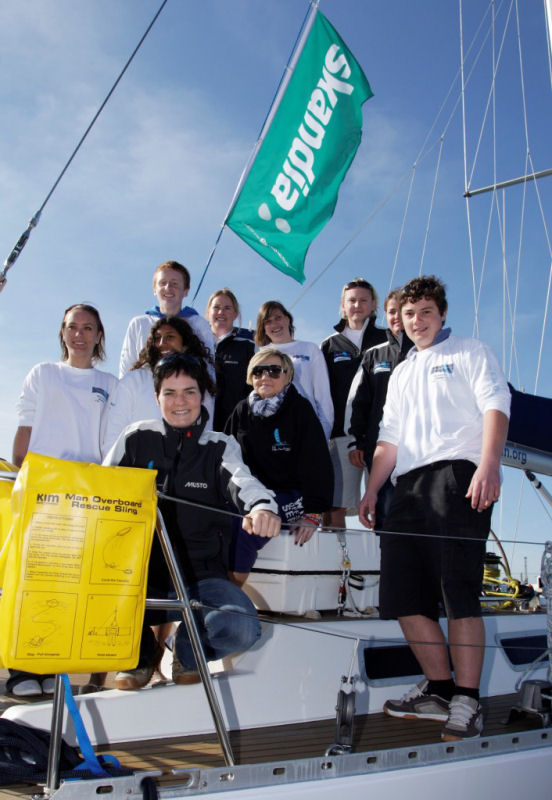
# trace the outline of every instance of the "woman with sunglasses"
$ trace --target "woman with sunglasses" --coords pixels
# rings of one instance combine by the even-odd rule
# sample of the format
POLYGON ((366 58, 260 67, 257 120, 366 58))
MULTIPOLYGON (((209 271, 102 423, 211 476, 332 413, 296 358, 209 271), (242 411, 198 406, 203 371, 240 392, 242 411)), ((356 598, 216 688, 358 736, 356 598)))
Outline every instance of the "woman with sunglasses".
MULTIPOLYGON (((87 304, 74 304, 65 311, 59 333, 61 360, 55 363, 49 362, 36 364, 25 378, 17 407, 19 425, 14 439, 12 460, 17 466, 21 465, 28 451, 55 458, 96 463, 101 463, 101 445, 108 404, 118 382, 114 375, 97 369, 94 365, 105 358, 104 343, 105 337, 103 324, 96 308, 87 304)), ((10 677, 7 682, 7 690, 18 697, 26 697, 52 694, 54 687, 53 675, 40 675, 10 670, 10 677)))
POLYGON ((294 340, 293 316, 279 301, 266 301, 258 311, 255 341, 259 348, 268 347, 276 347, 291 358, 294 366, 293 383, 301 395, 310 401, 328 439, 333 426, 334 412, 326 364, 318 346, 314 342, 294 340))
POLYGON ((153 370, 162 357, 174 352, 185 352, 205 362, 209 367, 209 380, 204 403, 209 416, 207 428, 212 428, 215 389, 213 361, 207 348, 183 318, 174 316, 160 317, 152 326, 148 334, 145 345, 138 359, 120 381, 110 403, 106 430, 103 443, 102 452, 107 453, 122 431, 130 424, 142 420, 161 419, 161 412, 155 396, 153 377, 153 370))
MULTIPOLYGON (((294 535, 295 543, 301 546, 307 542, 321 522, 321 513, 330 508, 333 491, 333 473, 325 434, 311 404, 301 396, 293 384, 294 365, 289 355, 275 348, 265 348, 253 356, 248 367, 247 380, 253 389, 249 396, 238 404, 227 423, 226 432, 233 435, 241 446, 244 461, 257 479, 275 493, 282 522, 289 526, 294 535)), ((234 537, 232 560, 233 579, 239 586, 244 583, 256 559, 258 550, 266 544, 266 539, 237 530, 234 537)))
POLYGON ((321 349, 326 361, 329 377, 334 410, 334 422, 330 440, 330 449, 334 470, 335 484, 333 506, 325 521, 328 526, 344 529, 346 513, 356 514, 360 500, 360 487, 363 470, 349 462, 348 452, 355 442, 345 429, 345 413, 350 389, 364 352, 370 348, 387 340, 385 331, 375 326, 378 301, 377 293, 371 284, 363 278, 355 278, 343 287, 340 306, 341 320, 334 327, 336 332, 322 342, 321 349))

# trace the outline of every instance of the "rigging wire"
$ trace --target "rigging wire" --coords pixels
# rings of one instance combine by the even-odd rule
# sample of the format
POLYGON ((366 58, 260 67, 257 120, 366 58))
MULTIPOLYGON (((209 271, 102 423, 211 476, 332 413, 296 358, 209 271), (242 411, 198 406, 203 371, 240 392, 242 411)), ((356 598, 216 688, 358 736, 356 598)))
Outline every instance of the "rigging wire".
POLYGON ((412 196, 413 188, 418 164, 416 161, 412 167, 411 180, 409 185, 409 189, 405 204, 401 226, 399 233, 393 266, 390 279, 390 286, 392 286, 394 282, 394 277, 398 262, 399 255, 404 234, 405 227, 412 196))
MULTIPOLYGON (((511 0, 510 5, 508 9, 498 53, 498 55, 495 54, 495 38, 496 22, 501 9, 495 10, 495 1, 491 0, 491 4, 493 12, 491 19, 492 55, 492 74, 491 83, 480 127, 480 131, 475 150, 471 171, 467 183, 467 187, 471 186, 481 147, 483 134, 486 126, 486 122, 490 107, 493 106, 493 143, 496 144, 495 136, 496 132, 496 80, 498 69, 502 55, 506 37, 510 22, 514 0, 511 0)), ((496 149, 493 150, 494 164, 494 181, 496 185, 496 149)))
MULTIPOLYGON (((433 132, 447 105, 461 71, 457 71, 442 102, 440 107, 435 116, 412 167, 400 178, 385 198, 367 216, 347 241, 331 259, 324 266, 315 277, 299 294, 289 307, 291 311, 316 284, 347 248, 357 237, 371 220, 376 216, 398 190, 412 171, 427 157, 444 137, 453 120, 460 101, 458 96, 447 119, 438 140, 428 147, 433 132)), ((468 48, 466 55, 470 54, 475 46, 486 17, 488 10, 483 16, 468 48)), ((466 81, 468 83, 480 58, 488 33, 474 58, 474 62, 466 81)), ((389 288, 393 286, 394 276, 398 259, 397 253, 394 263, 389 288)), ((500 9, 506 0, 501 0, 500 9)))
POLYGON ((195 302, 222 236, 227 221, 236 203, 266 135, 280 104, 299 58, 317 12, 320 0, 309 0, 309 6, 294 43, 289 57, 255 143, 243 170, 226 213, 214 245, 211 251, 192 300, 192 306, 195 302))
POLYGON ((299 294, 289 306, 291 311, 318 282, 328 270, 356 238, 361 232, 392 198, 405 181, 410 173, 410 169, 403 174, 385 197, 380 202, 364 219, 345 243, 330 259, 314 278, 299 294))
POLYGON ((87 127, 63 168, 56 179, 38 210, 34 215, 23 233, 7 258, 0 273, 0 285, 5 281, 7 272, 14 264, 27 242, 32 230, 39 222, 42 212, 58 186, 65 174, 114 92, 143 43, 169 0, 162 0, 161 4, 117 78, 87 127))
POLYGON ((548 47, 547 55, 548 55, 549 72, 551 87, 552 90, 552 4, 551 0, 543 0, 546 23, 546 31, 548 47))
MULTIPOLYGON (((468 192, 467 163, 467 143, 466 120, 465 89, 465 65, 463 30, 463 13, 462 0, 459 0, 459 20, 460 52, 461 94, 462 118, 462 135, 465 191, 468 192)), ((470 266, 471 272, 474 307, 474 326, 476 334, 479 332, 479 310, 477 306, 477 296, 475 278, 475 270, 471 221, 470 211, 468 198, 465 196, 465 206, 467 221, 469 252, 470 266)))
POLYGON ((444 140, 444 136, 441 136, 441 140, 434 177, 427 222, 422 251, 419 272, 419 276, 422 275, 426 249, 431 225, 431 221, 435 198, 437 185, 440 169, 444 140))

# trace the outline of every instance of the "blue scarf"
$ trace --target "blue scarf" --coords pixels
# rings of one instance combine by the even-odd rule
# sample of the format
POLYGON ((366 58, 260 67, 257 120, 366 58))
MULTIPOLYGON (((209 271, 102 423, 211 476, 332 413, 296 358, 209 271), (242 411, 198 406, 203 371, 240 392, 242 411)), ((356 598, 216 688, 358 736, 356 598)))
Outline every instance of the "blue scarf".
POLYGON ((248 402, 252 412, 256 416, 269 417, 273 415, 278 411, 291 384, 288 384, 280 393, 268 398, 262 398, 254 391, 251 392, 248 397, 248 402))

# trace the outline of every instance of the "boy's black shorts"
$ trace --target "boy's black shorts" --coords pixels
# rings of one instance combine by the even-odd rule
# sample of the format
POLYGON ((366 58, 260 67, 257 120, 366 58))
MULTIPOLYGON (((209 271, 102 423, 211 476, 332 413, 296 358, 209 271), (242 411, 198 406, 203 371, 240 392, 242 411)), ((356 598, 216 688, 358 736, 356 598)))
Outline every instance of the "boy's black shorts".
POLYGON ((393 536, 390 532, 381 536, 380 616, 387 619, 413 615, 422 615, 435 620, 439 618, 440 603, 444 606, 447 616, 452 619, 481 616, 479 596, 481 591, 486 542, 490 527, 492 507, 482 512, 471 509, 471 500, 464 498, 476 467, 471 461, 462 460, 437 462, 411 471, 398 479, 384 527, 385 531, 425 535, 393 536))

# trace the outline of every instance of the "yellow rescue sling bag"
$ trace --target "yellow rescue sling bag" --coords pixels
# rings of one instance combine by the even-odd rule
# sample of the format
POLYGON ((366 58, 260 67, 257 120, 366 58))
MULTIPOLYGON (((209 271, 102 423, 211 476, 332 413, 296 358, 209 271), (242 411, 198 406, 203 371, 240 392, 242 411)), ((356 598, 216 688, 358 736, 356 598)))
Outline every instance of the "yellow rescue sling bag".
POLYGON ((2 587, 5 564, 7 559, 8 547, 8 535, 12 524, 11 497, 12 490, 18 468, 3 459, 0 459, 0 588, 2 587))
POLYGON ((147 569, 156 517, 155 471, 67 461, 29 453, 20 470, 12 494, 13 526, 0 603, 0 659, 6 667, 42 674, 48 673, 122 670, 137 666, 145 602, 147 569))

